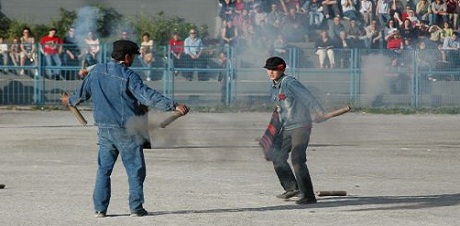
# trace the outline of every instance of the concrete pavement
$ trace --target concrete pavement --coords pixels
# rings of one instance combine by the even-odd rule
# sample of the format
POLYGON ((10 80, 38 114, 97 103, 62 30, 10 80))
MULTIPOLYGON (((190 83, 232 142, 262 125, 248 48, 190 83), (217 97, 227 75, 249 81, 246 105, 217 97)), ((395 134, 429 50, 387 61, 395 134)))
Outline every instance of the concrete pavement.
MULTIPOLYGON (((127 180, 121 161, 117 162, 112 178, 112 198, 107 219, 97 219, 93 217, 92 192, 97 163, 96 126, 80 127, 76 119, 68 111, 0 111, 0 184, 6 184, 5 188, 0 190, 0 225, 16 226, 33 225, 59 226, 66 225, 301 225, 418 225, 458 225, 460 204, 460 163, 458 115, 379 115, 351 113, 338 117, 315 126, 307 156, 314 184, 316 190, 347 190, 348 197, 319 197, 316 205, 300 206, 291 201, 278 200, 274 195, 283 192, 270 163, 265 161, 255 139, 261 135, 270 117, 270 113, 195 113, 192 108, 192 113, 176 121, 169 128, 153 130, 155 148, 145 151, 147 166, 147 179, 145 185, 145 207, 152 215, 141 218, 129 218, 127 180)), ((151 123, 157 123, 168 114, 150 113, 151 123)), ((83 111, 89 123, 93 122, 91 112, 83 111)))

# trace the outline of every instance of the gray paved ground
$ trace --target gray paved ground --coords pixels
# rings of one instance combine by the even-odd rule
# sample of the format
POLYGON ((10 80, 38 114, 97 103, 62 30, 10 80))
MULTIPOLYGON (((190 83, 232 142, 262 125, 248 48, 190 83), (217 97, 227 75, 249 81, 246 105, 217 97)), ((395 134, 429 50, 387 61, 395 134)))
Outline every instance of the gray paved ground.
MULTIPOLYGON (((177 121, 169 128, 152 131, 156 137, 156 149, 146 151, 148 175, 145 187, 145 206, 152 215, 142 218, 128 217, 126 176, 119 161, 112 176, 113 192, 108 218, 100 219, 93 218, 91 197, 96 167, 96 127, 80 127, 70 112, 60 111, 43 112, 35 111, 0 111, 0 184, 6 184, 6 189, 0 189, 0 225, 166 225, 399 225, 460 225, 460 186, 459 115, 377 115, 350 113, 315 126, 308 154, 310 167, 316 190, 346 190, 349 195, 345 197, 319 197, 319 203, 311 206, 298 206, 292 201, 277 200, 274 196, 282 191, 270 164, 264 160, 255 140, 262 133, 270 115, 266 113, 235 113, 215 114, 193 113, 177 121)), ((165 115, 152 114, 157 123, 165 115)), ((83 112, 91 123, 90 112, 83 112)))

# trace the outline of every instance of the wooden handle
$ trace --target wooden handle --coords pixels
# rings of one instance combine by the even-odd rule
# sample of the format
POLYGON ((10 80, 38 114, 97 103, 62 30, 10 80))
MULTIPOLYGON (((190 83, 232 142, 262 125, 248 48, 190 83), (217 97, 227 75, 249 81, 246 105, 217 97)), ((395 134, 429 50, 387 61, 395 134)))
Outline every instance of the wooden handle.
POLYGON ((182 116, 183 116, 181 112, 176 111, 175 113, 167 118, 162 122, 161 121, 160 127, 163 128, 167 127, 168 125, 174 121, 182 116))
POLYGON ((345 191, 318 191, 316 192, 317 196, 346 196, 347 194, 347 192, 345 191))
POLYGON ((330 119, 330 118, 338 116, 348 112, 352 109, 351 108, 348 104, 347 106, 341 108, 337 110, 327 113, 323 116, 326 119, 330 119))
POLYGON ((320 123, 325 121, 329 119, 346 113, 350 111, 351 109, 352 108, 348 105, 345 106, 337 110, 330 112, 327 113, 322 115, 316 119, 315 120, 316 123, 320 123))
POLYGON ((78 109, 78 108, 74 106, 68 105, 68 106, 70 110, 75 116, 80 123, 80 124, 84 126, 87 125, 87 121, 86 120, 78 109))

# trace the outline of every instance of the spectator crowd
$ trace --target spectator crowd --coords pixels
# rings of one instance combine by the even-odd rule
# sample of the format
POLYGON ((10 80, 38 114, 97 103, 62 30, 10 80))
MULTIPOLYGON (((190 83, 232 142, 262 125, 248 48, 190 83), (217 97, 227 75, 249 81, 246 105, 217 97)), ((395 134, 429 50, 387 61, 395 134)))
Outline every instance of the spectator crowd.
POLYGON ((317 37, 315 43, 320 68, 335 67, 346 67, 349 54, 343 54, 351 49, 387 49, 390 56, 390 61, 393 66, 404 64, 403 50, 417 50, 421 51, 432 50, 433 60, 452 65, 459 63, 459 52, 460 44, 457 33, 458 29, 460 8, 460 1, 453 0, 289 0, 219 0, 223 44, 235 45, 236 42, 243 50, 249 46, 256 47, 267 51, 267 55, 284 55, 290 43, 305 42, 305 37, 317 37), (229 29, 236 30, 229 33, 229 29), (230 38, 231 42, 226 40, 230 38))
MULTIPOLYGON (((224 47, 231 47, 237 51, 254 48, 268 55, 276 55, 287 58, 288 49, 292 43, 303 43, 307 41, 306 37, 314 37, 315 52, 318 58, 318 67, 323 68, 348 67, 350 62, 349 51, 353 49, 387 49, 391 66, 404 65, 404 50, 431 51, 432 54, 422 54, 419 60, 429 66, 435 62, 456 65, 459 61, 460 42, 457 35, 460 9, 460 0, 305 0, 218 0, 219 4, 220 32, 217 38, 221 50, 215 57, 222 56, 224 47)), ((0 72, 22 75, 28 72, 32 75, 38 75, 38 70, 25 70, 24 66, 38 66, 38 54, 42 54, 46 67, 46 76, 56 79, 65 79, 60 70, 61 66, 83 67, 93 65, 102 60, 100 42, 95 31, 87 31, 83 36, 85 40, 77 40, 74 27, 69 28, 64 38, 57 37, 57 28, 49 29, 48 34, 39 38, 34 36, 29 28, 25 27, 21 35, 8 40, 0 36, 0 64, 0 72), (19 66, 12 69, 8 65, 19 66)), ((196 29, 190 29, 188 37, 182 39, 178 33, 172 34, 168 44, 169 53, 157 53, 158 46, 147 32, 143 33, 138 41, 141 47, 139 62, 145 67, 151 68, 166 56, 169 64, 176 68, 206 68, 209 64, 209 55, 204 51, 205 46, 196 29)), ((198 69, 198 80, 208 80, 207 76, 198 69)), ((186 71, 182 74, 188 81, 193 79, 192 73, 186 71)), ((120 39, 133 39, 127 32, 123 31, 120 39)), ((217 66, 225 68, 224 63, 217 59, 217 66)), ((146 74, 147 81, 151 79, 150 70, 146 74)))

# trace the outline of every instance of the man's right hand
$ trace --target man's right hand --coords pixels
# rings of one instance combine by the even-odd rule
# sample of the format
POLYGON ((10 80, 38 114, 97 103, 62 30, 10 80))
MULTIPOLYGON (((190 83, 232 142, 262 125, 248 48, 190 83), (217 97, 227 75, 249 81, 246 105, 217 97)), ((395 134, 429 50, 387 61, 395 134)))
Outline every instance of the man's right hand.
POLYGON ((183 115, 186 115, 189 111, 189 107, 183 104, 176 104, 175 109, 175 110, 179 112, 183 115))

